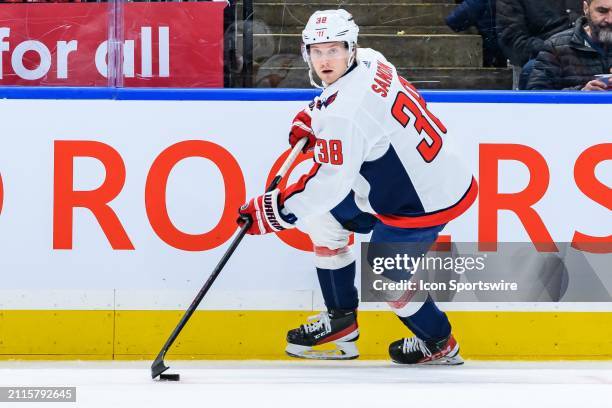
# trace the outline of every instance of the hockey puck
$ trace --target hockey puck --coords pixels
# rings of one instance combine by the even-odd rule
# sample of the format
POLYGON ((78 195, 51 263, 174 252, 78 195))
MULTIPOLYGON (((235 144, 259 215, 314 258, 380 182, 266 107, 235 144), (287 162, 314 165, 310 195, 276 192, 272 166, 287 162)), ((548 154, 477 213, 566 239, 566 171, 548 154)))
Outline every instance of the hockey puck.
POLYGON ((180 379, 180 375, 178 374, 160 374, 159 378, 161 379, 159 380, 172 381, 179 381, 180 379))

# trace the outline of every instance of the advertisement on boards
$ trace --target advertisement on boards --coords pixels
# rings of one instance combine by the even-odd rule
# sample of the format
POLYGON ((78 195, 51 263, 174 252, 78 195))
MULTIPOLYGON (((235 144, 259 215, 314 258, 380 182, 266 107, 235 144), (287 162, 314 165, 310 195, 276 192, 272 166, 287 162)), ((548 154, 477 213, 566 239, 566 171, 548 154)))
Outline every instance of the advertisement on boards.
MULTIPOLYGON (((106 86, 115 84, 108 79, 108 65, 110 22, 113 20, 109 3, 89 3, 49 4, 3 4, 0 19, 0 85, 44 86, 106 86)), ((226 3, 214 2, 182 3, 126 3, 122 5, 123 17, 116 20, 118 27, 112 27, 117 34, 110 41, 117 45, 116 52, 123 55, 118 71, 123 71, 122 85, 128 87, 223 87, 223 11, 226 3)))
MULTIPOLYGON (((166 300, 170 291, 191 291, 211 272, 236 231, 237 208, 248 198, 262 193, 287 153, 287 130, 293 114, 305 104, 299 101, 214 101, 4 100, 0 102, 5 117, 1 144, 2 210, 0 214, 0 240, 3 250, 4 288, 116 290, 125 307, 151 307, 152 298, 135 296, 133 291, 160 291, 166 300), (38 120, 30 120, 34 111, 38 120)), ((508 111, 495 104, 432 103, 430 108, 445 120, 462 154, 479 181, 479 198, 463 215, 449 223, 441 233, 441 242, 496 243, 517 242, 545 248, 559 242, 589 251, 589 243, 610 243, 610 197, 612 150, 608 134, 594 123, 561 122, 542 118, 606 115, 606 105, 546 105, 514 104, 502 105, 521 117, 521 122, 508 120, 508 111)), ((216 285, 207 306, 221 308, 310 309, 318 286, 313 269, 312 243, 299 229, 257 238, 246 237, 216 285)), ((290 184, 312 167, 312 157, 302 155, 288 177, 290 184)), ((355 235, 355 244, 368 240, 367 235, 355 235)))

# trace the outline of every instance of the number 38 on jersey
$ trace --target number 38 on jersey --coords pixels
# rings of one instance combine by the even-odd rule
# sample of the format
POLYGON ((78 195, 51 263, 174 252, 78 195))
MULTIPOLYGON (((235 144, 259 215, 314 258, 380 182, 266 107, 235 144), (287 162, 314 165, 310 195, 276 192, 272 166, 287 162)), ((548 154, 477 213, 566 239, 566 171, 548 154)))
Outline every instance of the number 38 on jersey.
POLYGON ((391 114, 405 129, 411 121, 411 117, 414 118, 413 125, 418 134, 424 137, 417 146, 418 151, 425 162, 429 163, 433 161, 441 150, 443 144, 443 140, 439 132, 446 133, 447 131, 443 124, 428 110, 425 102, 416 89, 406 80, 400 76, 399 80, 406 92, 398 92, 394 103, 392 107, 391 114))
POLYGON ((332 165, 343 165, 342 140, 333 140, 317 139, 315 147, 315 153, 316 161, 320 163, 328 163, 332 165))

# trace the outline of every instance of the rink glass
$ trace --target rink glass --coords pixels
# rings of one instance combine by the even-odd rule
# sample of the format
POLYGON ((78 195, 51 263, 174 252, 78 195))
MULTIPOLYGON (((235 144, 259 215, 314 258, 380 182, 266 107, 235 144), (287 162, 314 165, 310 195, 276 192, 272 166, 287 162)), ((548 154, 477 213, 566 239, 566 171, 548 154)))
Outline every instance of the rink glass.
MULTIPOLYGON (((307 66, 301 55, 301 32, 309 16, 321 6, 295 0, 176 1, 161 2, 112 0, 107 2, 83 0, 77 3, 0 3, 0 54, 3 63, 0 85, 41 86, 210 88, 311 88, 307 66)), ((512 67, 483 68, 482 39, 474 26, 456 34, 445 23, 445 18, 457 7, 452 0, 412 4, 402 3, 373 6, 354 1, 330 0, 328 6, 341 6, 351 12, 360 28, 359 46, 379 50, 397 67, 399 73, 420 89, 512 89, 512 67)))

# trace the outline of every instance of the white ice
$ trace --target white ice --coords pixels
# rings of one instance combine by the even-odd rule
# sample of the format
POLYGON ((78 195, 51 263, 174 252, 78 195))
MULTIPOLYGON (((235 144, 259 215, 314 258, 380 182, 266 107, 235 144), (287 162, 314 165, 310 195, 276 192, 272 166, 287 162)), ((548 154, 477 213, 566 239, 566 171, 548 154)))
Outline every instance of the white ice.
MULTIPOLYGON (((577 408, 612 407, 612 362, 566 362, 544 363, 518 362, 469 362, 459 367, 405 367, 382 361, 323 362, 319 361, 166 361, 171 367, 168 373, 181 373, 181 382, 162 382, 150 380, 150 362, 27 362, 10 361, 0 362, 0 386, 77 386, 77 403, 54 403, 52 407, 142 407, 146 408, 213 407, 320 408, 385 407, 445 408, 506 407, 521 408, 566 407, 577 408)), ((0 406, 32 407, 40 407, 40 403, 0 403, 0 406)))

